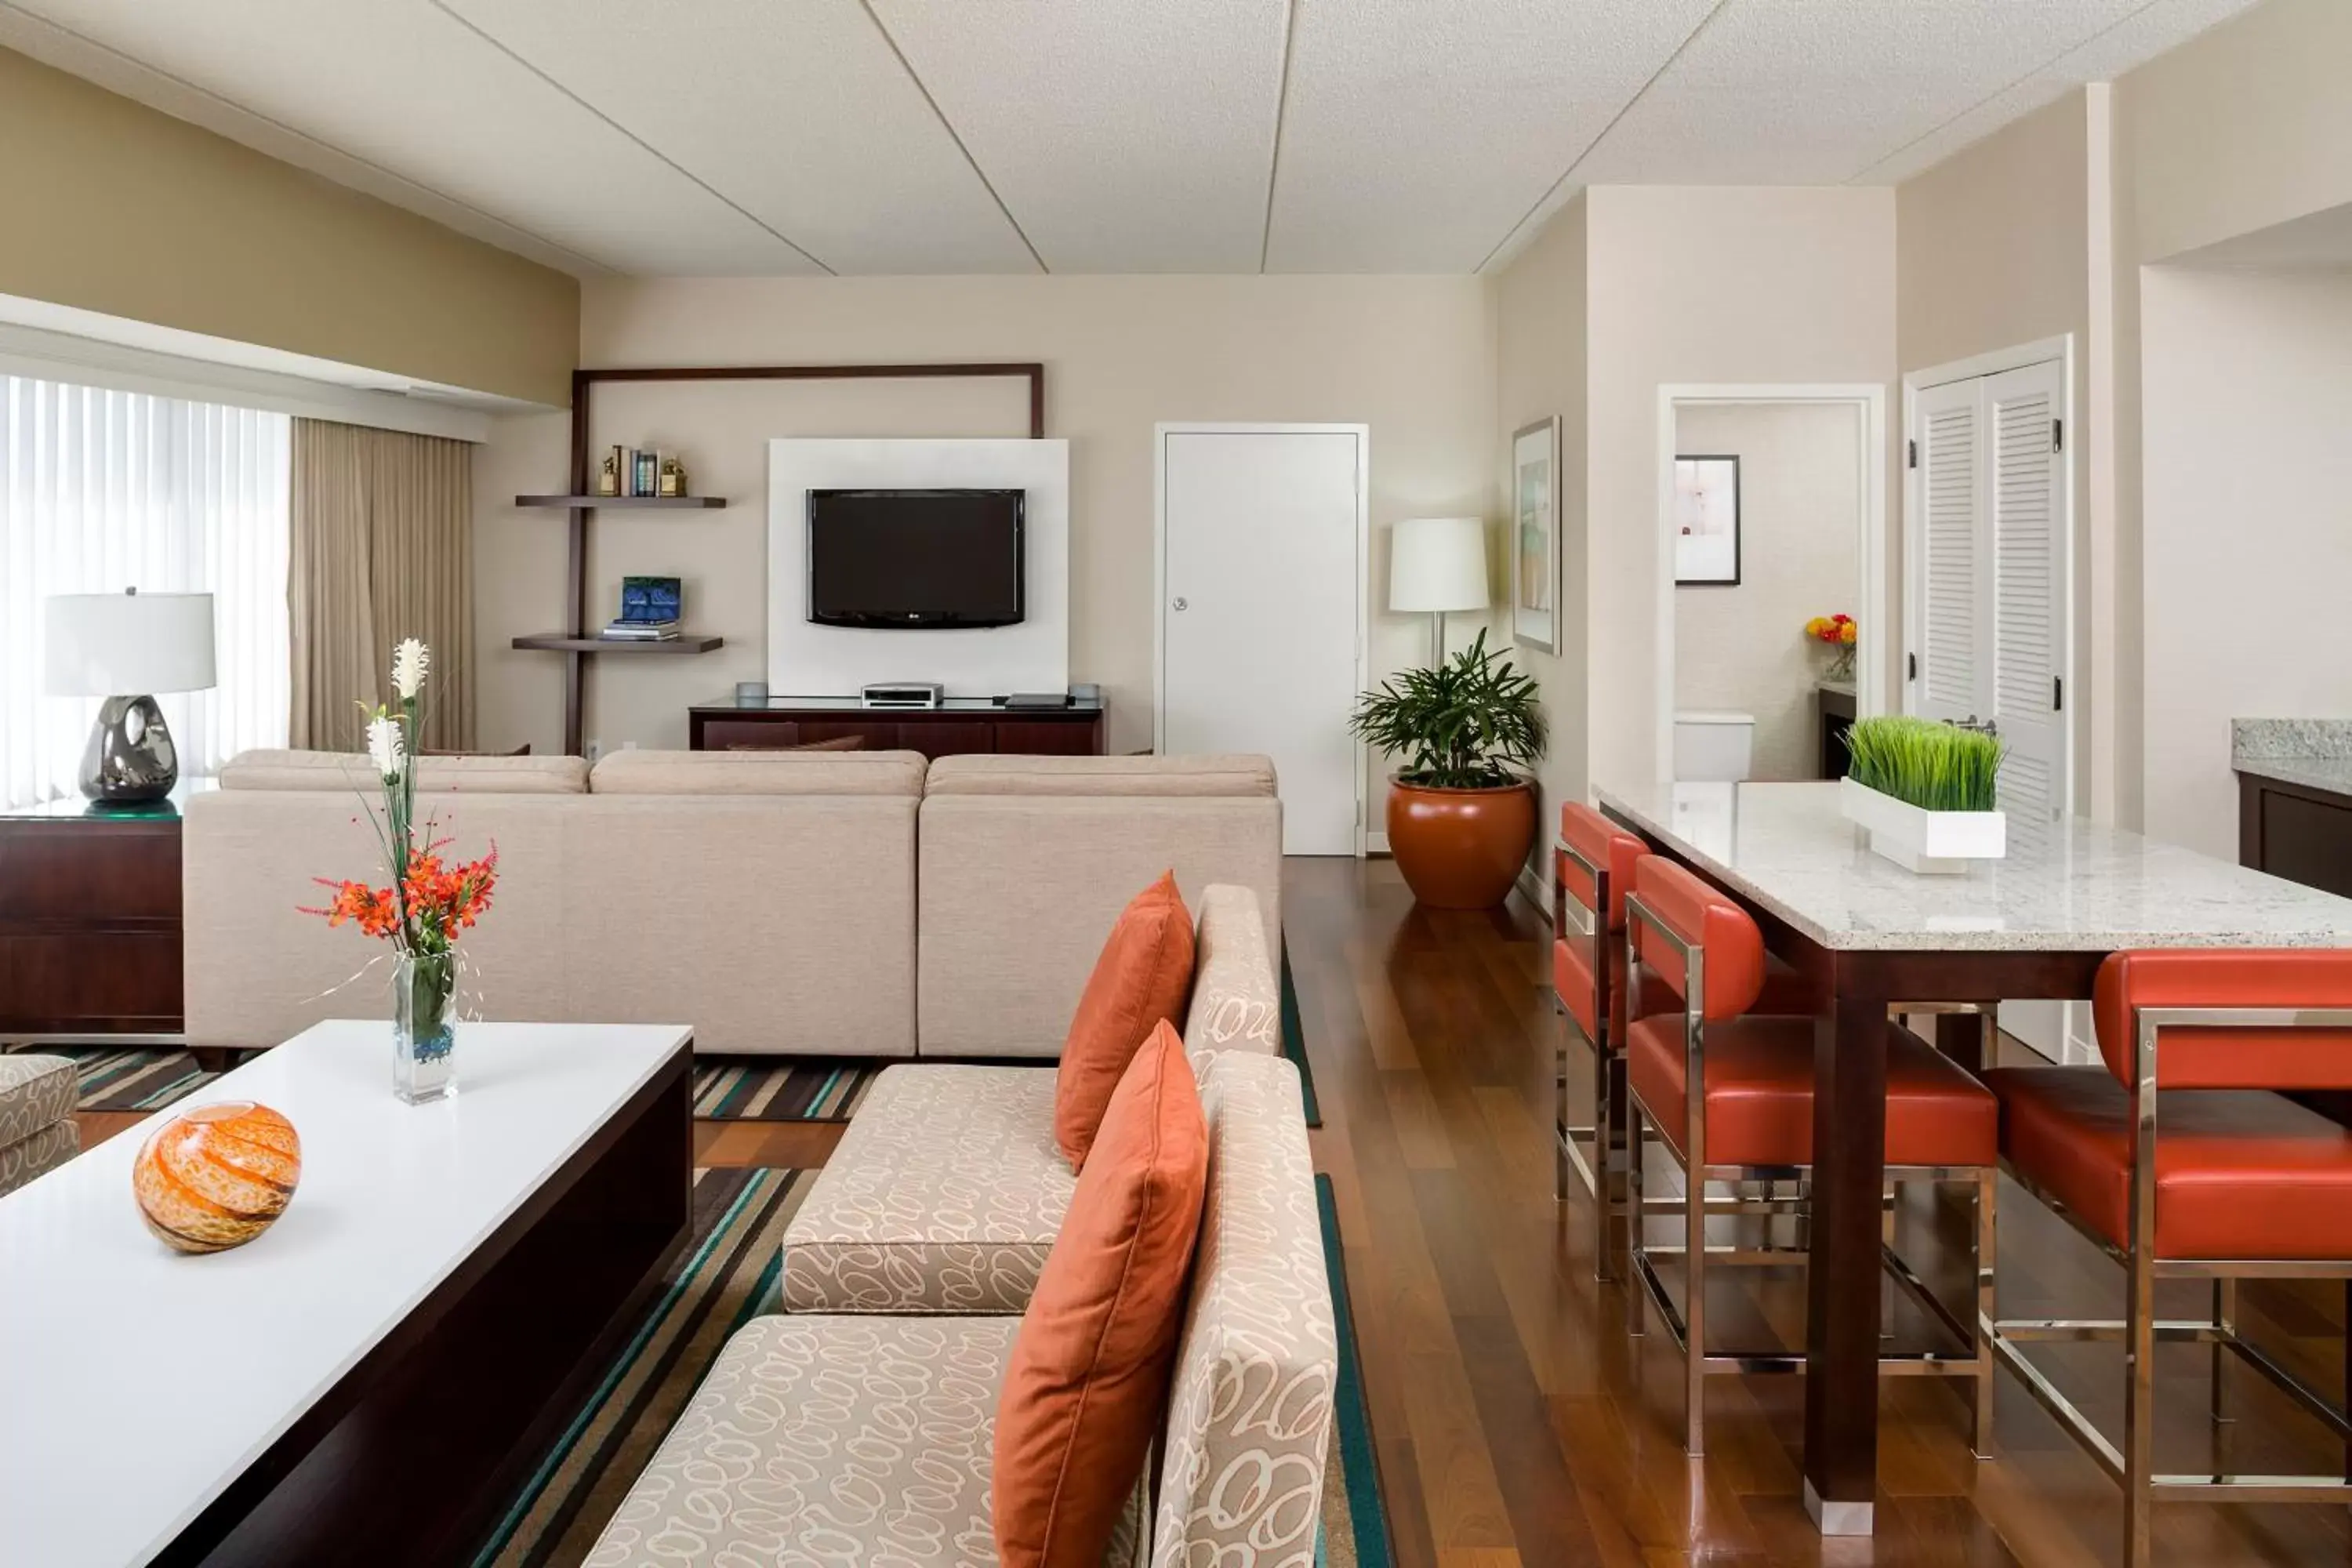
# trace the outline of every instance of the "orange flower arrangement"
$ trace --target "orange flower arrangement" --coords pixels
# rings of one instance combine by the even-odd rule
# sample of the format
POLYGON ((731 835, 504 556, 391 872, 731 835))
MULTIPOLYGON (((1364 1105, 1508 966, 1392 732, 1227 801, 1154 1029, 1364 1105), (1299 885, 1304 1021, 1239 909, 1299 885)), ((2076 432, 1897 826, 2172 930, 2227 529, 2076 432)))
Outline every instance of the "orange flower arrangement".
POLYGON ((1859 624, 1852 617, 1842 613, 1833 616, 1812 617, 1804 624, 1803 632, 1807 637, 1835 646, 1853 647, 1858 641, 1859 624))

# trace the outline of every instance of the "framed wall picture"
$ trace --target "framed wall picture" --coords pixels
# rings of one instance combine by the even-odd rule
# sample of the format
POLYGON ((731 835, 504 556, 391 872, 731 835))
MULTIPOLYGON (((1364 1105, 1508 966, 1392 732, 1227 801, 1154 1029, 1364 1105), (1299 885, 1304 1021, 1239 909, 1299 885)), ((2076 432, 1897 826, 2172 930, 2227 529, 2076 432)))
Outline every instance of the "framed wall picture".
POLYGON ((1741 579, 1739 459, 1736 455, 1677 455, 1675 466, 1675 582, 1677 585, 1738 585, 1741 579))
POLYGON ((1555 416, 1517 429, 1513 438, 1511 587, 1512 629, 1515 641, 1556 654, 1559 641, 1560 551, 1559 520, 1560 448, 1559 418, 1555 416))

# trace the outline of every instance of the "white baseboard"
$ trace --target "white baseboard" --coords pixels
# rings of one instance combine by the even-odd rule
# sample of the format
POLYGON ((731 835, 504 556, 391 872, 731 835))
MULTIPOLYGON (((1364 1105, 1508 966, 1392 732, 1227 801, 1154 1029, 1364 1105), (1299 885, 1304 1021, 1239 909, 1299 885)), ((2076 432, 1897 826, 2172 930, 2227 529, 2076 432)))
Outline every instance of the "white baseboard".
POLYGON ((1551 907, 1549 890, 1535 867, 1530 865, 1522 868, 1515 884, 1516 889, 1549 922, 1551 907))

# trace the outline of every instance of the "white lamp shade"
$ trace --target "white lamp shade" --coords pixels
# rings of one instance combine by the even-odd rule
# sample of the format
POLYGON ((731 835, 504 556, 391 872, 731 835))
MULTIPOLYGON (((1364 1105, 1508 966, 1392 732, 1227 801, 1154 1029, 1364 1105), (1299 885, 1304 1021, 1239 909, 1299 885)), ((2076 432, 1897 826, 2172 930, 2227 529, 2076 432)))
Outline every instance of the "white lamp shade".
POLYGON ((53 696, 132 696, 209 689, 215 684, 214 600, 211 594, 55 595, 46 599, 44 690, 53 696))
POLYGON ((1396 612, 1450 612, 1486 608, 1489 604, 1486 521, 1475 516, 1404 520, 1391 528, 1389 608, 1396 612))

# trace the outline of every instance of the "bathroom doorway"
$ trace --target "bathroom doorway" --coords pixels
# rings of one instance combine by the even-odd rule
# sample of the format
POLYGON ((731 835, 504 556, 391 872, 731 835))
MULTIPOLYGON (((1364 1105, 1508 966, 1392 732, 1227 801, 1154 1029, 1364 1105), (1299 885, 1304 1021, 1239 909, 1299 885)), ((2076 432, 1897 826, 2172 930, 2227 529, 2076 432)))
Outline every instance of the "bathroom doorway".
POLYGON ((1873 386, 1662 387, 1660 473, 1659 775, 1680 782, 1799 781, 1839 777, 1843 771, 1843 731, 1856 716, 1883 710, 1885 591, 1879 542, 1885 531, 1885 437, 1884 389, 1873 386))

